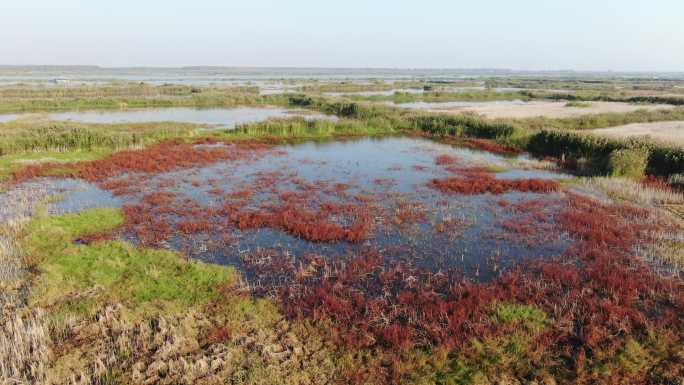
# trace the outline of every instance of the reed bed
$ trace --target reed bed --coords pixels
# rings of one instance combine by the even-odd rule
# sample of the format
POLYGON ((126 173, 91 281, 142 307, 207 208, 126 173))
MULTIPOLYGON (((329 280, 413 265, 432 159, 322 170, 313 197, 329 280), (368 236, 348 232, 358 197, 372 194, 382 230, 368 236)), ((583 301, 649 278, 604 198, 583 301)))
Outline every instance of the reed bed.
POLYGON ((594 177, 590 178, 582 178, 580 184, 589 188, 604 192, 605 194, 614 199, 627 201, 642 205, 651 206, 655 206, 667 204, 684 204, 684 194, 680 192, 667 188, 660 188, 641 183, 633 179, 616 177, 594 177))
POLYGON ((39 307, 27 308, 25 291, 28 284, 28 268, 18 239, 24 227, 44 195, 40 190, 30 189, 16 189, 0 195, 0 253, 0 384, 29 384, 46 383, 49 361, 51 353, 50 346, 51 342, 44 313, 39 307))
POLYGON ((58 152, 79 151, 90 151, 96 149, 118 150, 134 146, 142 146, 168 139, 196 136, 200 125, 184 123, 137 123, 115 124, 95 124, 66 121, 52 121, 39 119, 37 120, 22 120, 0 124, 0 156, 11 154, 52 151, 58 152))
POLYGON ((0 113, 53 111, 66 110, 139 108, 190 107, 202 108, 266 105, 286 105, 288 100, 287 95, 259 95, 258 89, 225 88, 209 89, 205 91, 201 87, 199 92, 190 92, 183 94, 172 94, 152 90, 148 96, 144 91, 139 93, 124 91, 119 93, 108 90, 95 89, 89 92, 75 88, 72 95, 67 91, 65 96, 53 96, 45 91, 36 92, 31 97, 10 97, 0 98, 0 113))

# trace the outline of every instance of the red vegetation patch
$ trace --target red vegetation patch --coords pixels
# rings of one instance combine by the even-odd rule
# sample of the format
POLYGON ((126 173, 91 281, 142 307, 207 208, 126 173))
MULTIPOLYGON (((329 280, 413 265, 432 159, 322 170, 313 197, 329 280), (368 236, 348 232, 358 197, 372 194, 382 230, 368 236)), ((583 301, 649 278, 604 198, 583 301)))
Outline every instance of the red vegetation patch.
POLYGON ((427 209, 423 205, 405 201, 401 201, 394 208, 392 217, 391 218, 393 224, 401 226, 402 225, 424 222, 427 218, 427 209))
POLYGON ((397 184, 396 180, 392 178, 377 178, 373 180, 373 182, 374 184, 380 186, 392 186, 397 184))
POLYGON ((444 154, 437 157, 436 156, 435 163, 437 165, 449 165, 454 164, 458 161, 456 157, 444 154))
POLYGON ((487 193, 496 194, 501 194, 513 191, 524 192, 543 193, 547 193, 559 190, 561 185, 557 182, 552 180, 536 179, 497 179, 494 175, 479 168, 457 170, 464 176, 451 177, 440 179, 433 179, 429 184, 430 187, 448 194, 453 194, 474 195, 487 193))
MULTIPOLYGON (((503 338, 512 331, 492 321, 492 308, 496 303, 507 302, 533 305, 548 314, 548 324, 530 345, 540 360, 539 367, 555 367, 571 376, 584 376, 587 367, 599 365, 605 357, 615 357, 629 340, 647 341, 654 330, 674 338, 662 349, 670 349, 665 355, 674 356, 684 334, 681 316, 684 312, 684 285, 681 280, 660 277, 631 253, 634 247, 648 240, 648 233, 661 227, 646 211, 623 205, 605 205, 585 197, 569 194, 566 201, 558 200, 551 212, 534 209, 546 203, 540 200, 519 203, 501 202, 502 206, 519 213, 528 213, 529 227, 524 226, 523 233, 548 231, 551 220, 574 239, 574 243, 567 253, 552 261, 540 261, 516 268, 489 282, 472 283, 451 273, 434 273, 389 259, 379 252, 365 251, 349 259, 337 258, 329 261, 317 256, 306 256, 297 262, 293 257, 271 255, 266 258, 245 258, 245 262, 260 279, 271 276, 277 271, 278 281, 267 292, 276 293, 285 311, 290 317, 323 320, 332 325, 331 339, 352 348, 374 348, 399 360, 388 374, 388 384, 401 367, 402 352, 417 346, 466 349, 473 339, 503 338)), ((616 379, 630 378, 630 383, 644 382, 648 373, 614 373, 616 379)))
POLYGON ((368 206, 357 204, 335 204, 327 202, 319 202, 317 209, 313 209, 308 205, 294 198, 297 194, 292 192, 284 197, 291 202, 280 206, 265 206, 258 210, 246 210, 233 213, 230 218, 240 230, 254 229, 267 227, 280 229, 295 236, 314 242, 328 242, 345 240, 351 242, 358 242, 369 238, 373 223, 368 206), (338 217, 337 221, 331 220, 338 217))
POLYGON ((92 234, 80 237, 75 242, 87 245, 98 242, 111 240, 115 239, 115 231, 108 231, 110 232, 92 234))
POLYGON ((643 178, 640 182, 644 186, 663 191, 666 192, 675 193, 679 192, 673 186, 669 184, 665 178, 655 176, 647 176, 643 178))
MULTIPOLYGON (((127 150, 118 152, 104 159, 70 164, 49 164, 31 165, 13 173, 13 180, 19 182, 38 176, 49 175, 50 171, 59 168, 75 169, 69 176, 78 177, 93 182, 103 182, 109 178, 138 173, 155 174, 181 169, 200 166, 222 161, 246 159, 252 159, 272 149, 272 145, 255 142, 243 142, 235 144, 224 144, 211 146, 190 144, 173 141, 169 141, 150 146, 141 150, 127 150)), ((111 184, 104 187, 111 188, 111 184)))
POLYGON ((435 231, 442 233, 459 233, 463 231, 467 227, 470 225, 470 222, 460 218, 445 218, 439 222, 434 225, 435 231))
POLYGON ((528 200, 516 203, 504 200, 499 200, 497 204, 511 214, 510 218, 503 221, 500 226, 506 231, 501 237, 512 242, 523 243, 531 247, 546 244, 552 244, 561 237, 562 230, 556 225, 555 218, 559 210, 566 204, 561 198, 552 197, 550 198, 545 197, 543 198, 528 200))
POLYGON ((90 162, 79 163, 78 176, 90 181, 101 181, 107 178, 121 175, 125 173, 141 173, 156 174, 186 168, 201 166, 221 161, 242 159, 256 155, 272 148, 273 146, 259 143, 243 143, 230 145, 210 146, 200 146, 191 144, 174 142, 165 142, 140 150, 134 150, 118 152, 107 158, 90 162))
POLYGON ((471 138, 467 138, 463 140, 463 144, 468 147, 486 151, 499 154, 519 154, 523 152, 519 147, 512 146, 508 145, 503 145, 491 140, 471 138))

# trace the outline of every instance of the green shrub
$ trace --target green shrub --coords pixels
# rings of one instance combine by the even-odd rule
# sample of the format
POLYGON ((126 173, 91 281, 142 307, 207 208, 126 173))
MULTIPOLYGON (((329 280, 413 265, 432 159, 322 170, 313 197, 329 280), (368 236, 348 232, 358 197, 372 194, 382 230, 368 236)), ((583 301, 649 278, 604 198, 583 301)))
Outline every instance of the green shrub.
POLYGON ((684 171, 684 149, 680 147, 669 147, 658 145, 643 139, 618 140, 597 136, 557 130, 541 130, 532 135, 526 149, 535 155, 544 156, 551 156, 566 160, 579 159, 585 159, 590 166, 592 174, 596 175, 613 173, 609 165, 611 154, 617 150, 629 149, 642 151, 647 154, 646 172, 650 175, 667 176, 684 171))
POLYGON ((648 159, 648 152, 642 149, 622 149, 618 150, 615 150, 609 155, 608 166, 609 171, 612 176, 623 176, 637 178, 644 176, 647 167, 648 159))

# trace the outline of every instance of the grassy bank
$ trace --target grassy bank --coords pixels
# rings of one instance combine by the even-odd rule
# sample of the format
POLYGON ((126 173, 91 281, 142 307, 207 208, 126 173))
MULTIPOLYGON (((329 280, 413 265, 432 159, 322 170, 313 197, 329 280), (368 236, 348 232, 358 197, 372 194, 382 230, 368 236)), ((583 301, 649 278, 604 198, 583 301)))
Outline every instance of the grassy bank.
POLYGON ((243 87, 194 86, 168 85, 155 86, 143 84, 127 83, 118 84, 117 83, 99 86, 63 87, 40 88, 36 87, 0 87, 0 113, 53 111, 58 110, 103 109, 168 107, 228 107, 240 105, 287 105, 287 97, 282 95, 260 95, 258 87, 247 86, 243 87))
POLYGON ((338 121, 318 120, 307 120, 303 118, 290 118, 288 119, 273 119, 263 122, 238 125, 234 130, 224 131, 222 135, 232 138, 238 138, 251 139, 256 138, 289 139, 324 138, 328 137, 388 135, 400 132, 386 121, 380 120, 363 121, 351 119, 342 119, 338 121))
POLYGON ((121 82, 101 85, 84 85, 76 87, 58 87, 14 86, 0 87, 0 98, 25 99, 83 98, 128 97, 156 97, 173 96, 177 97, 186 96, 233 94, 259 94, 259 88, 254 86, 234 87, 191 86, 171 84, 158 86, 142 83, 121 82))
POLYGON ((641 104, 665 104, 679 106, 684 105, 684 96, 620 96, 601 94, 580 93, 566 94, 559 94, 555 93, 549 94, 544 93, 542 94, 531 94, 535 98, 542 98, 554 100, 582 101, 585 102, 599 101, 608 102, 619 102, 641 104))
POLYGON ((156 108, 179 107, 207 108, 214 107, 256 106, 265 105, 287 105, 287 98, 281 95, 269 95, 261 96, 250 93, 245 94, 205 95, 174 97, 165 96, 153 98, 137 97, 120 97, 86 98, 4 99, 0 100, 0 113, 25 112, 43 112, 64 110, 124 109, 129 108, 156 108))
MULTIPOLYGON (((230 138, 309 138, 343 136, 376 135, 419 132, 437 136, 485 138, 507 145, 513 145, 541 156, 553 156, 564 160, 567 166, 576 168, 584 173, 598 175, 610 173, 608 159, 616 150, 640 148, 648 153, 646 170, 649 174, 666 176, 684 172, 683 149, 666 147, 642 140, 623 141, 597 138, 568 131, 634 123, 684 119, 684 111, 680 108, 658 111, 639 111, 623 114, 603 114, 561 119, 541 118, 513 120, 491 120, 469 115, 442 115, 394 108, 380 104, 332 100, 302 95, 277 97, 281 102, 289 106, 307 108, 338 116, 340 121, 309 121, 300 118, 286 119, 274 119, 259 123, 239 125, 235 130, 212 134, 230 138)), ((13 167, 21 167, 21 163, 45 160, 67 161, 93 159, 124 148, 143 146, 171 139, 199 138, 198 125, 174 123, 98 124, 70 122, 53 122, 41 120, 19 120, 0 124, 0 174, 7 175, 13 167)))
POLYGON ((667 121, 679 121, 684 120, 684 108, 678 107, 679 108, 656 110, 646 110, 644 109, 631 112, 621 113, 610 113, 590 114, 582 116, 567 118, 559 118, 539 117, 523 119, 508 120, 511 124, 534 130, 548 129, 567 130, 584 130, 613 127, 634 123, 645 123, 667 121))
POLYGON ((135 247, 122 241, 105 241, 79 245, 73 243, 76 239, 111 231, 123 222, 123 217, 119 209, 90 209, 82 213, 40 217, 34 220, 27 226, 22 248, 30 259, 29 265, 37 268, 40 272, 30 300, 33 305, 52 308, 56 313, 74 311, 87 315, 93 315, 95 310, 108 301, 124 303, 139 315, 151 315, 157 312, 169 313, 178 312, 206 303, 217 295, 220 283, 237 281, 236 272, 231 268, 186 261, 173 252, 135 247), (75 293, 83 293, 93 291, 92 295, 69 298, 75 293))
POLYGON ((25 165, 40 162, 56 162, 60 163, 99 159, 116 151, 133 147, 141 147, 171 139, 188 139, 198 136, 199 125, 184 123, 147 123, 101 124, 83 123, 67 121, 29 120, 24 119, 0 124, 0 180, 6 178, 12 171, 25 165))
POLYGON ((526 92, 506 92, 484 91, 472 91, 468 92, 432 92, 418 93, 396 92, 391 95, 346 95, 349 99, 357 101, 384 102, 392 102, 398 104, 402 103, 421 102, 439 102, 462 101, 484 101, 507 100, 531 100, 531 94, 526 92))
MULTIPOLYGON (((563 160, 567 166, 574 167, 585 173, 598 175, 610 173, 609 158, 614 151, 629 149, 640 149, 647 153, 646 171, 652 175, 667 176, 684 172, 684 149, 677 147, 669 147, 641 139, 619 140, 602 138, 573 132, 549 129, 543 122, 554 122, 568 128, 581 126, 588 118, 545 120, 500 120, 494 121, 470 115, 443 115, 404 111, 383 106, 344 102, 334 102, 306 97, 291 97, 290 104, 316 109, 350 119, 361 120, 354 127, 372 127, 393 128, 394 132, 409 131, 418 131, 438 136, 473 137, 491 139, 506 145, 514 145, 540 156, 552 156, 563 160)), ((683 112, 679 108, 671 111, 638 111, 634 113, 609 115, 614 123, 626 124, 636 121, 664 119, 678 120, 683 112)), ((584 123, 584 128, 593 127, 601 122, 601 117, 591 123, 584 123)), ((268 130, 277 131, 276 127, 270 126, 268 130)))
POLYGON ((88 151, 104 148, 114 150, 135 146, 140 146, 168 139, 195 135, 201 126, 196 124, 164 122, 156 123, 133 123, 107 124, 85 123, 69 121, 52 121, 40 119, 20 120, 0 124, 0 156, 21 153, 53 151, 57 152, 76 151, 88 151))
POLYGON ((271 300, 253 298, 242 284, 238 273, 230 267, 188 261, 174 251, 139 247, 106 237, 125 220, 119 209, 104 208, 87 210, 76 214, 49 216, 39 213, 16 233, 21 249, 16 256, 32 273, 28 280, 32 283, 27 306, 15 311, 11 319, 0 318, 0 358, 0 379, 20 383, 45 383, 132 384, 169 382, 187 384, 206 383, 261 384, 344 383, 347 375, 370 359, 377 365, 381 364, 370 352, 362 351, 350 353, 338 346, 333 346, 325 336, 325 326, 284 318, 271 300))
POLYGON ((308 93, 339 92, 361 92, 384 91, 403 88, 421 89, 429 83, 421 81, 405 81, 393 82, 375 81, 370 83, 348 82, 311 82, 304 85, 299 88, 300 91, 308 93))
POLYGON ((647 91, 676 93, 681 91, 682 80, 655 79, 649 78, 619 79, 583 78, 577 77, 575 78, 501 78, 492 78, 485 80, 486 86, 492 88, 500 87, 505 88, 522 88, 531 89, 570 90, 584 92, 588 92, 612 94, 623 94, 623 96, 635 91, 647 91))

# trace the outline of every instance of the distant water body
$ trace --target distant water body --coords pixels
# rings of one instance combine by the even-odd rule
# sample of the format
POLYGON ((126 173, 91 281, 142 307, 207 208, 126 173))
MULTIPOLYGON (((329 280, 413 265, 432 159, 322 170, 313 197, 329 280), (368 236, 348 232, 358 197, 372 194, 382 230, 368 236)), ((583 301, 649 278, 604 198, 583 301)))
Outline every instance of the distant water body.
MULTIPOLYGON (((107 68, 92 66, 0 66, 0 84, 35 83, 50 85, 69 85, 106 83, 116 81, 143 82, 153 84, 184 84, 191 85, 232 84, 238 85, 251 83, 255 85, 292 80, 344 81, 368 81, 379 80, 388 81, 411 80, 452 81, 460 79, 504 76, 605 77, 617 77, 632 76, 636 74, 610 72, 606 73, 563 71, 534 72, 493 69, 375 69, 323 68, 249 68, 227 67, 140 68, 107 68)), ((640 76, 655 76, 663 78, 684 77, 684 74, 651 74, 639 73, 640 76)))

